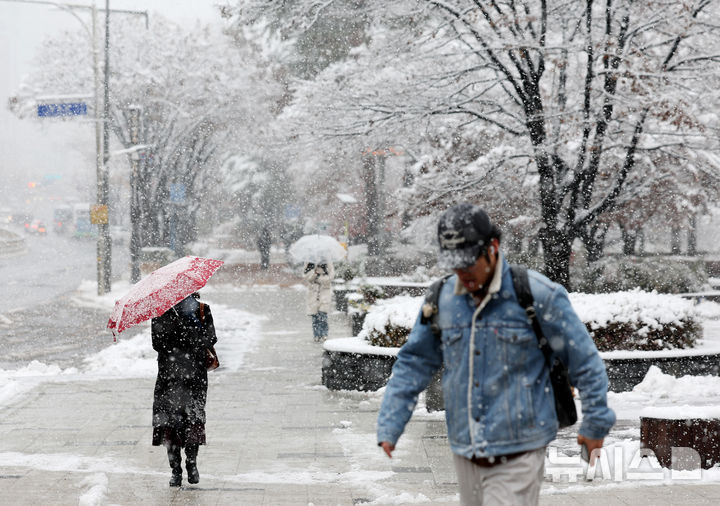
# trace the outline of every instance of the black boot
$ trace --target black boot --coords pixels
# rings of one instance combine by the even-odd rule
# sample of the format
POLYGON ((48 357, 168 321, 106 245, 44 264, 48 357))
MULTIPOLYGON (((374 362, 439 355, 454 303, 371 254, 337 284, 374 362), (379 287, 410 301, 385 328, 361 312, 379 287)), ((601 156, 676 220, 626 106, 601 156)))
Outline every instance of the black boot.
POLYGON ((188 481, 190 484, 194 484, 198 483, 200 478, 199 473, 196 461, 198 452, 198 448, 197 444, 192 446, 186 446, 185 450, 186 458, 186 468, 188 476, 188 481))
POLYGON ((172 473, 169 483, 170 487, 179 487, 182 483, 182 479, 181 450, 179 446, 173 445, 167 447, 168 458, 172 473))

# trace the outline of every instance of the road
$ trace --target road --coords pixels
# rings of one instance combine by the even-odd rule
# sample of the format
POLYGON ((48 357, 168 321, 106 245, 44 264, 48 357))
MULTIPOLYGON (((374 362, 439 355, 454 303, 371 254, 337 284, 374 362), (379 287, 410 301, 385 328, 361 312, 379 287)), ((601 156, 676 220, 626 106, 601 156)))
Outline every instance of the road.
MULTIPOLYGON (((78 240, 49 232, 46 236, 26 236, 27 252, 20 255, 0 258, 0 279, 3 283, 3 296, 0 310, 0 368, 15 367, 26 364, 32 360, 57 363, 63 367, 76 366, 89 351, 100 349, 108 344, 104 329, 108 315, 94 309, 79 307, 71 302, 68 296, 85 280, 96 280, 97 274, 95 240, 78 240)), ((126 246, 120 245, 113 248, 113 279, 127 274, 129 262, 126 246)))
MULTIPOLYGON (((96 258, 96 244, 94 240, 80 240, 55 234, 51 232, 44 236, 26 235, 27 253, 0 259, 0 277, 3 281, 4 289, 4 307, 0 309, 1 314, 39 305, 56 298, 76 289, 82 280, 96 280, 97 275, 96 258)), ((113 256, 113 272, 115 276, 127 270, 128 260, 127 247, 114 247, 113 256)))

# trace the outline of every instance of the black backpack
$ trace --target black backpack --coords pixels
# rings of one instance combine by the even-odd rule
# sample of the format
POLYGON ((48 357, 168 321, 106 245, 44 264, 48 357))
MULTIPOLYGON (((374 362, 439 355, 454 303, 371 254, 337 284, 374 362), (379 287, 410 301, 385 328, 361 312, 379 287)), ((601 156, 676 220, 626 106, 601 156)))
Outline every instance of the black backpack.
MULTIPOLYGON (((534 306, 534 299, 530 288, 527 270, 524 266, 512 265, 510 267, 513 284, 519 304, 523 307, 532 326, 540 348, 550 371, 550 379, 554 394, 556 411, 560 428, 571 426, 577 421, 577 413, 569 380, 567 367, 558 357, 552 358, 552 350, 542 331, 534 306)), ((421 323, 429 325, 436 338, 440 339, 441 331, 437 321, 439 294, 445 282, 451 275, 448 275, 435 281, 427 290, 422 308, 421 323)))

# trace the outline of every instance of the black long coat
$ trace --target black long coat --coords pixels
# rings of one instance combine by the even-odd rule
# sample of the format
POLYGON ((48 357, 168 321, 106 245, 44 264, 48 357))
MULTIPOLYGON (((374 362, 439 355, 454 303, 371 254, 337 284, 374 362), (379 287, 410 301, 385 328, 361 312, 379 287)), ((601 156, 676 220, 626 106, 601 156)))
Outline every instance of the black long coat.
POLYGON ((173 307, 159 317, 152 319, 152 346, 158 353, 158 373, 154 392, 153 413, 153 445, 170 444, 182 446, 205 444, 205 408, 208 385, 206 362, 206 349, 214 345, 217 340, 209 305, 200 303, 203 307, 204 318, 201 327, 173 307))

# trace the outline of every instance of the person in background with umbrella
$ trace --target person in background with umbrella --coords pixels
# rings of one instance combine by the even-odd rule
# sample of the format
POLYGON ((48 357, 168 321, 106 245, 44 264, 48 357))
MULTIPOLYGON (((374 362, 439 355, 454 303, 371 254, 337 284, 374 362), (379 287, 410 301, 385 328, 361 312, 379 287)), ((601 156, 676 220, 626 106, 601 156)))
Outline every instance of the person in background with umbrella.
POLYGON ((181 448, 185 447, 187 477, 189 484, 199 483, 199 473, 196 462, 199 445, 206 444, 205 423, 206 419, 205 410, 208 386, 207 365, 207 350, 213 348, 217 340, 209 306, 198 301, 199 293, 192 293, 159 316, 152 319, 152 346, 158 353, 158 372, 154 393, 152 446, 166 445, 172 475, 169 484, 174 487, 182 484, 181 448))
POLYGON ((334 272, 332 261, 338 261, 347 257, 347 250, 334 238, 326 235, 318 234, 310 234, 302 237, 291 245, 288 252, 294 262, 304 265, 303 278, 308 284, 307 307, 307 314, 311 315, 313 332, 315 342, 320 342, 328 336, 328 326, 327 315, 329 311, 333 295, 331 286, 334 278, 334 272))
POLYGON ((328 313, 330 309, 332 298, 332 293, 331 284, 334 277, 334 270, 332 262, 322 263, 317 263, 309 262, 305 265, 303 278, 308 285, 308 291, 306 303, 307 310, 307 314, 312 317, 312 329, 315 342, 320 342, 327 338, 329 329, 328 326, 328 313))

